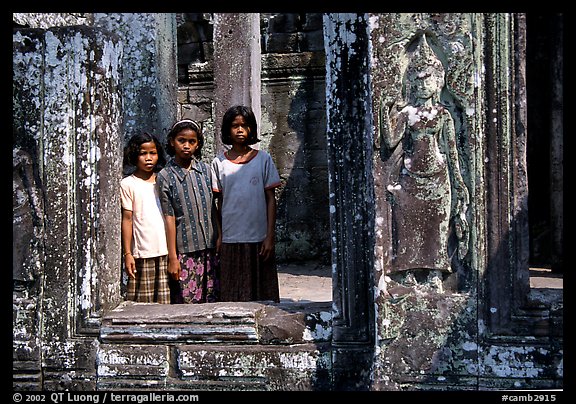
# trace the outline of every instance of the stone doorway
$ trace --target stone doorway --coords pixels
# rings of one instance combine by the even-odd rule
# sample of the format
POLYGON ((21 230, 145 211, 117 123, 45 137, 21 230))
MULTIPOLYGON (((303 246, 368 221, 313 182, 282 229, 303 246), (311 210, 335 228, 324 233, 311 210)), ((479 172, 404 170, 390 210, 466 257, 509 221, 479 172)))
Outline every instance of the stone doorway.
POLYGON ((539 273, 552 272, 559 275, 563 272, 563 203, 563 186, 562 179, 563 155, 562 98, 563 79, 562 74, 563 31, 562 16, 558 14, 545 14, 527 13, 527 50, 526 54, 527 94, 527 121, 528 145, 527 150, 529 193, 528 199, 530 244, 530 267, 537 269, 539 273))

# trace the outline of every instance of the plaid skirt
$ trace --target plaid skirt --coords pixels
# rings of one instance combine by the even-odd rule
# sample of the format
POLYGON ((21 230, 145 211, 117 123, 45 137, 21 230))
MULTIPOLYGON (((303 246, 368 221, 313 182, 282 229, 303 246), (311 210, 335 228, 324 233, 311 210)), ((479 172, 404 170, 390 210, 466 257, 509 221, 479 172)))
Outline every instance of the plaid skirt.
POLYGON ((178 254, 178 258, 180 263, 180 280, 169 279, 171 302, 176 304, 187 303, 198 303, 215 302, 219 300, 219 265, 218 258, 214 251, 209 249, 188 253, 178 254))
POLYGON ((262 243, 223 243, 220 254, 221 273, 220 282, 220 301, 270 301, 279 302, 279 290, 277 270, 274 255, 265 261, 258 253, 262 243))
POLYGON ((128 277, 127 291, 126 300, 147 303, 151 303, 155 302, 165 304, 170 303, 170 291, 168 281, 167 265, 168 263, 167 255, 163 256, 148 258, 135 258, 136 270, 135 279, 128 277))

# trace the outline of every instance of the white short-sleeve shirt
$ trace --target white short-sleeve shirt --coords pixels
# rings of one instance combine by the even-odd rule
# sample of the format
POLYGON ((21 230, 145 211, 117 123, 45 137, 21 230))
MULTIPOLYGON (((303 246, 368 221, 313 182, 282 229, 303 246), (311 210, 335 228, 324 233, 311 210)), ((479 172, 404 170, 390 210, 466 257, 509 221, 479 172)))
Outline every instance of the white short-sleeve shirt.
POLYGON ((267 218, 265 190, 277 187, 281 184, 280 178, 276 167, 269 153, 263 150, 257 150, 255 156, 248 161, 240 164, 230 161, 223 152, 212 160, 212 182, 214 192, 222 192, 222 243, 239 243, 262 242, 267 236, 267 218))
POLYGON ((160 256, 168 254, 164 221, 158 195, 156 190, 155 183, 145 181, 133 175, 131 175, 122 179, 120 184, 121 192, 121 202, 122 208, 132 212, 133 227, 132 250, 132 255, 136 258, 148 258, 160 256))

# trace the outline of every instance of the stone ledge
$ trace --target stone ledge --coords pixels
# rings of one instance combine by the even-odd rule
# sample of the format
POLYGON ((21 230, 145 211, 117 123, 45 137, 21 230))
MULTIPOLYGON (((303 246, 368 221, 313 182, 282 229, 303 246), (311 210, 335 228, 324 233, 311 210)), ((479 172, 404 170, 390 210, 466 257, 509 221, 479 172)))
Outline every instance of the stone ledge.
POLYGON ((98 390, 146 389, 179 390, 301 390, 326 389, 330 386, 332 363, 331 344, 321 343, 286 344, 282 345, 194 344, 178 343, 171 345, 153 345, 103 344, 98 347, 98 390))
POLYGON ((332 333, 331 322, 331 303, 299 304, 283 303, 279 304, 260 302, 227 302, 181 305, 167 305, 152 303, 123 302, 117 307, 104 315, 99 337, 102 343, 205 343, 291 344, 330 341, 332 333))
MULTIPOLYGON (((306 51, 308 52, 288 53, 265 53, 261 55, 261 74, 263 80, 278 78, 287 79, 296 76, 304 76, 324 78, 326 66, 324 51, 306 51)), ((190 83, 197 82, 212 82, 214 65, 213 59, 209 61, 189 64, 187 72, 190 83)))

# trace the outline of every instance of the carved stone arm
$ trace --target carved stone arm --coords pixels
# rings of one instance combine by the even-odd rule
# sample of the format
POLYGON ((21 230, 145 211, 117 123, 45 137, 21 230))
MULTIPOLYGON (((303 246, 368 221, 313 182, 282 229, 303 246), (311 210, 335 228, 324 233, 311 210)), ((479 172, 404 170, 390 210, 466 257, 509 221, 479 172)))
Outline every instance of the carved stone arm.
MULTIPOLYGON (((401 140, 405 132, 406 126, 406 120, 405 115, 399 112, 397 104, 393 101, 386 101, 381 103, 380 114, 380 126, 381 138, 386 148, 391 149, 395 148, 401 140)), ((376 147, 380 148, 380 139, 378 137, 376 147)))

